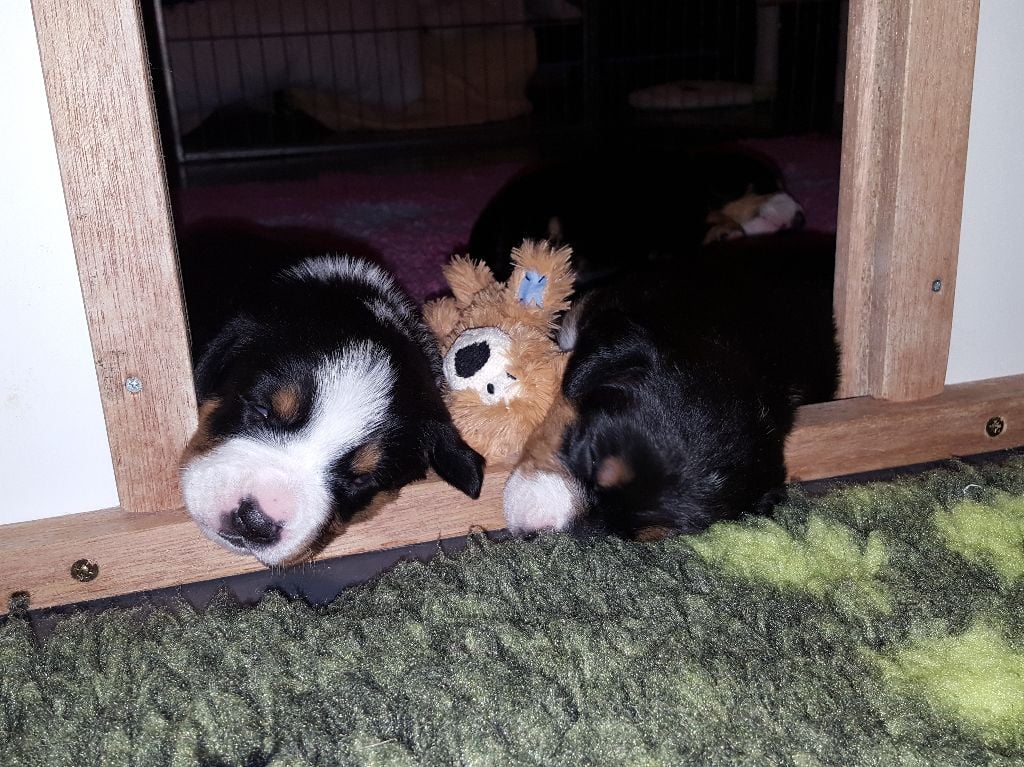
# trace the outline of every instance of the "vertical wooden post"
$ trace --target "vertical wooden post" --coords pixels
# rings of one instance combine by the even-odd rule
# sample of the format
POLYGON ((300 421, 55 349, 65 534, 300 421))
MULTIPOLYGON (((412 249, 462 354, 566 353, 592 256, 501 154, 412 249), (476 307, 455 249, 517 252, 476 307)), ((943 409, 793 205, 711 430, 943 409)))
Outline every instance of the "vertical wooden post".
POLYGON ((43 70, 74 247, 79 270, 120 503, 128 511, 158 511, 181 506, 177 477, 179 453, 195 423, 195 399, 168 198, 138 0, 32 0, 43 70))
POLYGON ((861 0, 850 4, 835 303, 843 353, 841 397, 868 395, 889 400, 914 400, 938 394, 944 386, 951 328, 973 79, 979 0, 861 0))

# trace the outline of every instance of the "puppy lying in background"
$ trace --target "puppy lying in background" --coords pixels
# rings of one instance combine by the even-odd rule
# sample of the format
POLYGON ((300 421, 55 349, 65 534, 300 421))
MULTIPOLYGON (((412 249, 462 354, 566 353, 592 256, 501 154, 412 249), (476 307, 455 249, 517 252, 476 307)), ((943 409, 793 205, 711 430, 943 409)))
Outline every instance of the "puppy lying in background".
POLYGON ((505 489, 504 508, 509 529, 519 534, 579 528, 635 537, 654 527, 691 534, 718 520, 769 509, 780 497, 786 477, 783 447, 799 405, 832 399, 837 384, 838 356, 832 310, 834 237, 794 233, 722 242, 697 251, 683 264, 651 266, 586 293, 567 314, 560 332, 560 346, 573 350, 563 381, 562 396, 528 444, 505 489))
POLYGON ((749 188, 741 198, 728 202, 719 209, 710 211, 705 218, 708 228, 703 240, 703 244, 747 236, 754 236, 802 228, 806 222, 802 208, 789 194, 779 191, 759 195, 749 188))
POLYGON ((780 171, 768 157, 740 147, 711 147, 687 153, 634 152, 612 158, 594 154, 532 168, 512 179, 490 200, 473 226, 469 244, 469 255, 485 261, 500 282, 511 274, 510 254, 524 239, 547 240, 555 246, 570 245, 573 249, 578 288, 620 271, 641 267, 650 261, 671 260, 705 242, 803 227, 803 208, 784 190, 780 171))
MULTIPOLYGON (((418 310, 383 269, 366 259, 330 256, 289 259, 267 244, 275 242, 267 232, 212 229, 184 239, 180 248, 187 307, 201 295, 231 308, 228 318, 198 351, 195 377, 200 422, 182 457, 181 482, 186 508, 204 534, 231 551, 251 554, 269 566, 307 558, 335 522, 346 522, 373 502, 434 470, 447 482, 474 499, 480 494, 484 461, 460 437, 440 396, 441 359, 433 336, 423 323, 418 310), (213 254, 211 245, 226 248, 213 254)), ((196 319, 216 315, 207 308, 196 319)), ((197 322, 193 331, 206 332, 197 322)))

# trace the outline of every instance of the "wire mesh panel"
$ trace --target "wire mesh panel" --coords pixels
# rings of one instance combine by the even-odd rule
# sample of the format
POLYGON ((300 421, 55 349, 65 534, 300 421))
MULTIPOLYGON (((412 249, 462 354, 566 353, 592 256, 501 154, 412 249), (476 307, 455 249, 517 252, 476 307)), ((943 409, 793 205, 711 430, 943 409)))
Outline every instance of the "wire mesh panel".
POLYGON ((841 47, 840 0, 198 0, 153 0, 157 42, 154 66, 164 74, 167 94, 167 124, 178 160, 284 153, 381 141, 430 140, 500 127, 526 133, 590 130, 617 131, 660 125, 760 134, 828 129, 835 113, 837 64, 841 47))
POLYGON ((840 4, 837 0, 700 0, 676 3, 659 0, 641 0, 634 2, 602 3, 601 29, 605 119, 634 124, 667 125, 716 133, 725 130, 742 135, 794 133, 831 130, 837 97, 836 72, 841 47, 840 4))

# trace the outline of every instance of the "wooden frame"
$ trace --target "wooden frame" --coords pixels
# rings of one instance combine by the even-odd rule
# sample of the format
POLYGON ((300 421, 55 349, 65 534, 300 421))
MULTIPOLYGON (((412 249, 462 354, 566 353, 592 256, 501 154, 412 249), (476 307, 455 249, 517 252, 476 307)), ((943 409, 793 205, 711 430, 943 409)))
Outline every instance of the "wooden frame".
MULTIPOLYGON (((30 593, 32 607, 42 607, 227 576, 262 569, 254 559, 232 555, 200 535, 196 526, 181 509, 141 515, 114 509, 7 526, 0 542, 0 582, 8 594, 11 584, 30 593), (96 579, 83 583, 71 577, 72 564, 84 558, 99 567, 96 579)), ((787 449, 787 461, 792 479, 809 480, 956 455, 977 454, 1024 441, 1024 375, 948 387, 941 395, 917 402, 893 403, 860 397, 802 408, 787 449), (986 426, 992 418, 1000 418, 1005 430, 997 437, 987 435, 986 426)), ((501 496, 508 470, 499 467, 488 471, 480 499, 472 503, 436 479, 408 486, 395 502, 352 526, 328 546, 322 557, 333 557, 464 535, 474 528, 493 530, 502 528, 501 496)))
POLYGON ((841 397, 866 396, 902 401, 940 394, 945 382, 952 318, 980 0, 861 0, 850 4, 839 214, 835 306, 843 354, 841 397))
MULTIPOLYGON (((176 479, 177 457, 196 420, 170 218, 137 0, 78 1, 32 0, 48 96, 122 508, 5 526, 0 546, 0 594, 26 589, 34 608, 258 569, 255 561, 230 555, 202 537, 181 511, 176 479), (84 583, 71 579, 71 565, 81 558, 99 564, 99 577, 84 583), (124 386, 130 376, 142 380, 142 391, 132 395, 124 386)), ((857 398, 803 408, 786 451, 792 476, 809 479, 1024 444, 1024 375, 943 388, 950 333, 979 0, 861 0, 851 3, 837 260, 836 307, 844 350, 843 395, 857 398), (1001 417, 1002 433, 990 438, 985 424, 1001 417)), ((482 499, 471 503, 437 481, 413 485, 369 522, 355 525, 324 552, 329 556, 394 546, 501 526, 500 491, 505 474, 495 469, 488 474, 482 499)))
POLYGON ((74 248, 79 271, 120 505, 129 511, 150 512, 178 506, 177 463, 182 447, 196 422, 196 407, 167 190, 138 0, 32 0, 40 54, 74 248), (130 391, 129 379, 143 387, 138 392, 130 391))

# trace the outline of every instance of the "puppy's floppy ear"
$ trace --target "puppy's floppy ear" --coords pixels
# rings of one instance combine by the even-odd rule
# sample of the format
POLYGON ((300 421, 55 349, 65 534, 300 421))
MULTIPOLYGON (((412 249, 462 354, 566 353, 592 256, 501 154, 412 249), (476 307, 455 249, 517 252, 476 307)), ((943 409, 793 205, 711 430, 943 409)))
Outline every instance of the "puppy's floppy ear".
POLYGON ((225 371, 234 360, 236 354, 255 334, 255 322, 245 314, 234 317, 206 346, 194 367, 194 380, 197 398, 201 403, 213 394, 218 386, 225 371))
POLYGON ((570 358, 563 380, 563 393, 573 401, 578 402, 599 392, 606 394, 618 392, 626 392, 651 375, 656 365, 655 355, 647 345, 622 344, 601 350, 601 354, 587 354, 578 352, 570 358))
POLYGON ((429 461, 431 466, 443 480, 473 499, 478 498, 481 491, 485 459, 465 443, 451 421, 433 422, 429 438, 431 442, 428 448, 429 461))

